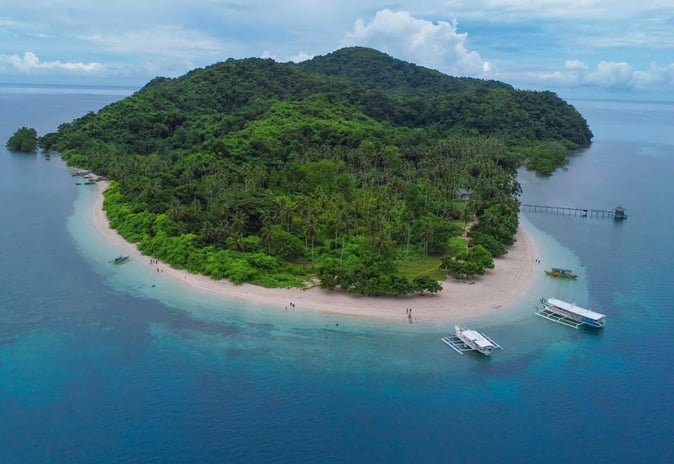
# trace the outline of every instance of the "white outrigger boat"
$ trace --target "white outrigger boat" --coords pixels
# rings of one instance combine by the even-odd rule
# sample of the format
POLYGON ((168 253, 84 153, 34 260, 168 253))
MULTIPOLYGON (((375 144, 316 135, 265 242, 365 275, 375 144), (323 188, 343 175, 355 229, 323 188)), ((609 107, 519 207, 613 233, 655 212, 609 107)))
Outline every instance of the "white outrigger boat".
POLYGON ((455 325, 455 333, 456 334, 441 338, 442 341, 460 354, 466 351, 476 351, 489 357, 494 349, 502 349, 502 347, 484 334, 472 329, 468 329, 460 325, 455 325))
POLYGON ((537 307, 536 315, 560 324, 575 328, 577 328, 583 325, 588 325, 592 327, 600 328, 604 326, 606 322, 606 315, 578 306, 574 303, 569 303, 565 301, 554 298, 542 298, 540 302, 541 306, 537 307))

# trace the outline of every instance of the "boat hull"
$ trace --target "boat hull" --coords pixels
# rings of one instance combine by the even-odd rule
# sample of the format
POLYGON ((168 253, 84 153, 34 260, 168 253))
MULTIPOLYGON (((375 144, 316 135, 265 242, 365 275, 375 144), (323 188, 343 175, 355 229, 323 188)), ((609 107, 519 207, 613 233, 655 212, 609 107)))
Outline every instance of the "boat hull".
POLYGON ((581 325, 587 325, 596 328, 602 328, 606 322, 606 315, 577 306, 573 303, 569 303, 558 299, 546 299, 541 299, 542 309, 556 315, 556 317, 566 320, 570 324, 564 324, 577 327, 581 325))
POLYGON ((546 275, 557 278, 570 280, 577 279, 578 276, 575 274, 565 274, 552 271, 548 270, 545 270, 546 275))

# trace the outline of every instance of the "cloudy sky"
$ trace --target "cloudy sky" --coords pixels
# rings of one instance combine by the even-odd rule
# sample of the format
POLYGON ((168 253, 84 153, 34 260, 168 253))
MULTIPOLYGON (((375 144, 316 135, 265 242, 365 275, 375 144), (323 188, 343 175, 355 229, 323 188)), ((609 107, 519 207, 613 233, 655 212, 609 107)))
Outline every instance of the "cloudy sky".
POLYGON ((94 84, 140 86, 156 75, 173 77, 227 58, 269 57, 279 61, 300 61, 350 45, 370 46, 399 58, 451 74, 501 80, 520 88, 553 90, 562 94, 592 94, 674 95, 674 0, 336 0, 118 0, 103 2, 92 0, 0 0, 0 83, 32 82, 94 84))

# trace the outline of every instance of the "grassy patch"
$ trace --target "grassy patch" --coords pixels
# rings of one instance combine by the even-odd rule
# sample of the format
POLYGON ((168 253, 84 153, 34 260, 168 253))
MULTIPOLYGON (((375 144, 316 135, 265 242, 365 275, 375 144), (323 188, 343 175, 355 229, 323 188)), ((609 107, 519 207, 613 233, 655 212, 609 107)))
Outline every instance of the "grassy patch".
POLYGON ((422 256, 409 256, 398 262, 398 269, 401 275, 411 280, 412 279, 418 276, 428 276, 439 281, 445 280, 447 276, 445 271, 439 268, 441 261, 440 257, 429 256, 425 258, 422 256))

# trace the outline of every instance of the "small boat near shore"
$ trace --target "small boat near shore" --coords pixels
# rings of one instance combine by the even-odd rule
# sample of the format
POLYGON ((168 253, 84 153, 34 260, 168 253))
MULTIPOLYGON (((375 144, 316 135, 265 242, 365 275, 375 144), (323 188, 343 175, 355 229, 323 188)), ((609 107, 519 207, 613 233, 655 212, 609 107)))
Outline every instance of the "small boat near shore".
POLYGON ((576 279, 578 276, 572 272, 573 271, 568 269, 554 268, 543 270, 548 276, 565 279, 576 279))
POLYGON ((460 325, 455 325, 455 334, 440 339, 445 343, 460 354, 466 351, 476 351, 486 356, 490 356, 495 349, 502 349, 502 347, 483 333, 465 327, 460 325))
POLYGON ((123 264, 129 261, 130 259, 131 258, 127 255, 128 256, 119 256, 109 261, 109 263, 115 264, 116 265, 123 264))
POLYGON ((554 298, 542 298, 540 301, 541 305, 537 308, 536 315, 560 324, 575 328, 585 325, 597 328, 603 327, 606 322, 606 315, 578 306, 574 303, 569 303, 565 301, 554 298))
POLYGON ((73 168, 71 171, 71 175, 74 177, 80 176, 84 176, 90 173, 90 171, 83 169, 73 168))

